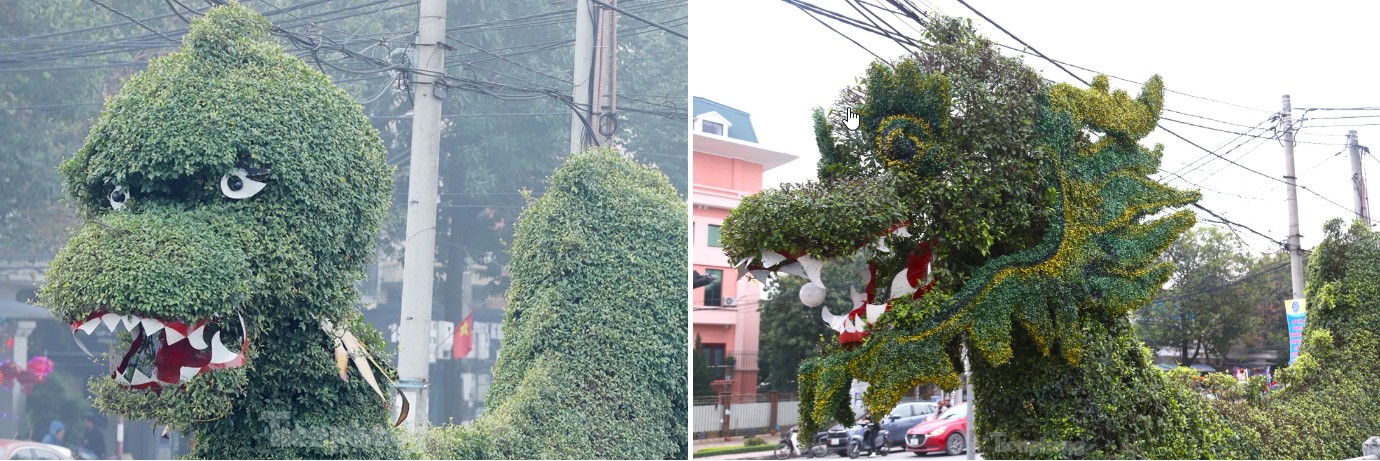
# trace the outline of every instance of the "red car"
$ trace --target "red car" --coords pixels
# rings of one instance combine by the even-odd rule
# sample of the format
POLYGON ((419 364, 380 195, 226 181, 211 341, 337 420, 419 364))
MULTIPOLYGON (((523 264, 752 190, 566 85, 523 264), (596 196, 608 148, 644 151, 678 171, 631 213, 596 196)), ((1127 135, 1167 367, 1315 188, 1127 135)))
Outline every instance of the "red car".
POLYGON ((920 423, 908 430, 904 439, 905 449, 918 455, 942 452, 952 456, 964 453, 966 449, 965 437, 967 426, 967 416, 968 404, 957 404, 947 410, 936 419, 920 423))

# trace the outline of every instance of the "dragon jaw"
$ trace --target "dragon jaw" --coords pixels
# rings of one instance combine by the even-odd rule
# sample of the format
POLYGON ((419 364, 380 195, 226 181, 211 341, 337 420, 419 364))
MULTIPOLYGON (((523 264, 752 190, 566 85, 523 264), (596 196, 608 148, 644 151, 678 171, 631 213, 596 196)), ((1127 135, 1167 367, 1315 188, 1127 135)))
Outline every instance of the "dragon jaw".
POLYGON ((850 298, 854 307, 844 315, 833 314, 826 306, 821 306, 828 291, 822 279, 822 267, 833 261, 807 255, 789 257, 775 251, 765 251, 759 258, 742 260, 739 264, 739 276, 749 275, 760 283, 764 283, 766 275, 771 272, 806 277, 811 281, 800 288, 799 295, 802 302, 810 307, 821 307, 821 320, 832 329, 839 333, 839 343, 845 345, 858 345, 868 336, 870 328, 880 321, 882 315, 891 309, 893 302, 905 299, 917 299, 932 291, 935 281, 930 271, 936 263, 932 243, 926 241, 910 242, 913 238, 903 221, 894 225, 873 241, 858 246, 853 256, 884 255, 891 253, 905 256, 905 264, 890 277, 888 297, 883 303, 878 304, 878 265, 874 260, 868 267, 859 271, 863 292, 850 285, 850 298), (907 246, 914 246, 909 252, 887 245, 887 236, 907 240, 907 246))
POLYGON ((240 340, 236 351, 224 343, 222 333, 230 332, 218 319, 203 319, 187 322, 103 311, 96 311, 86 316, 86 321, 72 322, 72 332, 77 344, 90 355, 89 351, 76 335, 78 331, 90 336, 103 326, 113 334, 122 328, 131 335, 124 354, 111 374, 111 378, 123 388, 158 390, 183 386, 202 373, 238 368, 245 364, 245 354, 248 349, 248 336, 243 319, 239 317, 240 340))

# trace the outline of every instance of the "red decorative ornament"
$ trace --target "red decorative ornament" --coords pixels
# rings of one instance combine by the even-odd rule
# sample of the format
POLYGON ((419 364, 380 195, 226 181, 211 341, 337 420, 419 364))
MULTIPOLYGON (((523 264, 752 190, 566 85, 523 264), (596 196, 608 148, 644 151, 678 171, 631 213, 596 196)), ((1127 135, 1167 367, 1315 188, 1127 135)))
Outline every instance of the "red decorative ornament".
POLYGON ((11 361, 6 361, 0 365, 0 376, 3 376, 4 383, 8 383, 12 380, 15 380, 19 374, 19 368, 11 361))
POLYGON ((54 370, 54 362, 48 357, 40 355, 30 359, 27 364, 27 369, 36 376, 39 381, 46 380, 46 376, 54 370))

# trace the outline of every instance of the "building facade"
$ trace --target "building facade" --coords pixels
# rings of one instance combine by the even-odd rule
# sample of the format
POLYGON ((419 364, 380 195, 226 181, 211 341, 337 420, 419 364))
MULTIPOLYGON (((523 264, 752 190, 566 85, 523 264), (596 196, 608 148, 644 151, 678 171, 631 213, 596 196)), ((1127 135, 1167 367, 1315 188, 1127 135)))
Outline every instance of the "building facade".
POLYGON ((714 388, 720 393, 743 395, 755 393, 758 379, 757 357, 759 328, 759 286, 748 278, 740 278, 728 261, 719 244, 719 232, 725 217, 744 197, 761 191, 764 172, 794 160, 797 156, 764 148, 759 145, 748 113, 705 98, 695 97, 693 101, 692 248, 692 264, 695 272, 715 278, 714 283, 696 289, 691 293, 693 338, 698 338, 714 378, 714 388))

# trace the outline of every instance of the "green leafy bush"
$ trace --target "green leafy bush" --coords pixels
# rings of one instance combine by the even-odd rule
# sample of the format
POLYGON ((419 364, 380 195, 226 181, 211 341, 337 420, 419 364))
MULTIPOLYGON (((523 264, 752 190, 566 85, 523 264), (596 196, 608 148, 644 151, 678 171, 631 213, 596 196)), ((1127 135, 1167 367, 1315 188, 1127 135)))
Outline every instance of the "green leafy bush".
MULTIPOLYGON (((862 403, 874 413, 887 411, 914 386, 930 383, 953 389, 967 361, 977 398, 974 415, 980 450, 987 459, 1066 458, 1341 458, 1359 455, 1358 443, 1380 432, 1380 336, 1380 237, 1361 224, 1344 233, 1332 222, 1309 264, 1308 295, 1310 310, 1303 353, 1294 365, 1278 373, 1283 389, 1266 392, 1263 378, 1242 383, 1224 374, 1199 375, 1188 368, 1159 372, 1127 316, 1162 288, 1173 269, 1159 257, 1195 220, 1184 207, 1199 199, 1196 192, 1175 190, 1148 177, 1158 170, 1162 149, 1138 144, 1154 127, 1163 107, 1163 81, 1152 76, 1134 98, 1099 76, 1089 88, 1043 84, 1019 61, 998 56, 993 45, 960 20, 936 18, 926 28, 929 44, 914 57, 870 67, 856 97, 845 96, 836 108, 860 108, 863 126, 876 132, 872 141, 840 137, 839 119, 819 113, 813 118, 829 181, 749 196, 724 224, 727 254, 740 260, 766 250, 829 257, 847 254, 904 216, 916 240, 936 242, 936 288, 920 299, 891 299, 891 311, 870 326, 864 342, 836 347, 800 364, 801 430, 809 434, 830 419, 848 424, 853 420, 849 385, 854 379, 870 383, 862 403)), ((895 257, 869 254, 879 268, 895 257)))
MULTIPOLYGON (((180 51, 152 60, 148 68, 130 77, 107 103, 81 149, 60 166, 68 196, 86 222, 51 264, 40 298, 63 321, 85 320, 90 313, 105 311, 188 323, 217 318, 238 331, 237 317, 243 317, 248 335, 245 366, 225 371, 204 371, 189 381, 160 392, 122 388, 108 378, 95 379, 90 386, 96 409, 132 419, 149 419, 190 435, 195 458, 394 458, 403 454, 389 415, 390 400, 380 398, 363 379, 340 380, 332 353, 335 340, 321 329, 322 320, 347 328, 371 351, 375 365, 392 363, 379 334, 360 319, 354 285, 372 256, 379 222, 393 187, 383 145, 358 105, 323 74, 286 52, 270 37, 270 21, 251 9, 232 2, 212 9, 192 24, 180 51), (254 196, 236 200, 223 195, 221 183, 236 168, 262 172, 254 178, 267 185, 254 196), (114 195, 123 199, 120 210, 111 205, 114 195)), ((372 372, 378 381, 389 381, 393 372, 385 367, 372 372)), ((132 340, 126 334, 116 349, 129 349, 132 340)))
POLYGON ((502 353, 494 367, 485 416, 468 426, 438 429, 443 440, 461 441, 476 432, 487 441, 482 445, 452 443, 426 456, 440 458, 657 459, 687 457, 687 269, 685 208, 664 176, 609 149, 574 155, 554 173, 545 194, 529 203, 519 221, 512 247, 512 284, 503 326, 502 353))

